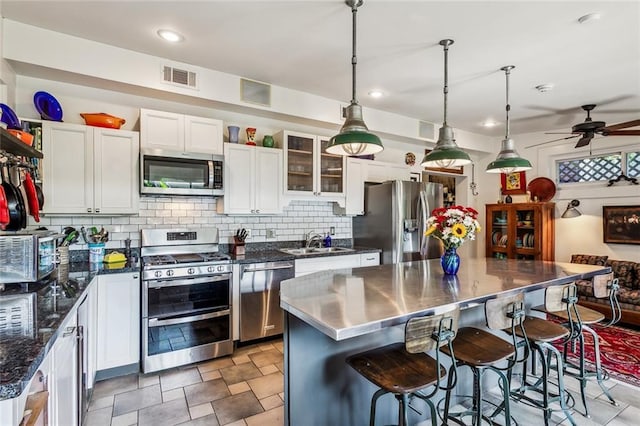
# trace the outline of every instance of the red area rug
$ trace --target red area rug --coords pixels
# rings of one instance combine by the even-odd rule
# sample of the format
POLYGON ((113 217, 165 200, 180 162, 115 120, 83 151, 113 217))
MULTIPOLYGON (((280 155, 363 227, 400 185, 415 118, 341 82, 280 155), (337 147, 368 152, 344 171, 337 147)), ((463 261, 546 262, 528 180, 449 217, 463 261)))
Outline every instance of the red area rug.
MULTIPOLYGON (((603 367, 611 377, 625 383, 640 387, 640 332, 618 326, 614 326, 604 327, 597 324, 593 324, 589 326, 598 334, 600 343, 601 363, 603 367)), ((590 369, 594 369, 594 354, 592 338, 589 333, 585 333, 585 348, 587 363, 590 369)), ((570 360, 576 362, 579 358, 579 347, 576 347, 576 353, 571 352, 571 345, 569 345, 569 352, 568 356, 570 360)), ((559 346, 558 349, 563 350, 559 346)))

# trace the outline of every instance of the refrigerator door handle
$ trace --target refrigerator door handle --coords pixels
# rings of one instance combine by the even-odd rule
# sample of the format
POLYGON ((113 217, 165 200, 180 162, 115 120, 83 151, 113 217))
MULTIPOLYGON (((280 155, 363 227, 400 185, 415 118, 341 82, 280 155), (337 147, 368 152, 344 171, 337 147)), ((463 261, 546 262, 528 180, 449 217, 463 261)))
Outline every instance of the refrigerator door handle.
POLYGON ((418 201, 417 212, 419 225, 418 228, 419 235, 418 236, 419 240, 420 254, 424 257, 427 253, 427 249, 426 245, 427 237, 424 235, 426 231, 426 223, 427 219, 426 212, 426 202, 425 195, 424 191, 420 191, 420 196, 419 194, 418 201))

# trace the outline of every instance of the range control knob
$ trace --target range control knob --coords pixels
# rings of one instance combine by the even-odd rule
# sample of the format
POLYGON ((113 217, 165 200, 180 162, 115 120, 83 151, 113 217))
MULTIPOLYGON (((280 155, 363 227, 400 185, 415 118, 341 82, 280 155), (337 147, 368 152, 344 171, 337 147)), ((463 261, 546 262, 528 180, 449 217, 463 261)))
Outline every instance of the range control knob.
POLYGON ((191 275, 195 273, 195 269, 193 268, 188 268, 187 271, 188 274, 191 275))
POLYGON ((155 270, 154 275, 156 278, 160 278, 162 276, 162 272, 160 271, 156 271, 155 270))
POLYGON ((225 266, 221 265, 220 265, 218 266, 217 267, 217 271, 221 272, 225 270, 225 266))
POLYGON ((215 271, 215 268, 212 266, 208 266, 207 268, 207 272, 211 272, 210 273, 215 271))
POLYGON ((174 271, 172 270, 168 270, 166 273, 167 276, 172 276, 174 275, 174 271))

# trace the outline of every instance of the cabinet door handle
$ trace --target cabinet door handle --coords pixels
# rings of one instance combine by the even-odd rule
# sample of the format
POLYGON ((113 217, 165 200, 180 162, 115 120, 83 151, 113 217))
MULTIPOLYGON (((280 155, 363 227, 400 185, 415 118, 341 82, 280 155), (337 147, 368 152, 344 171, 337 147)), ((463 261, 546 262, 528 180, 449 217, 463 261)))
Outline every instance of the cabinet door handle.
POLYGON ((260 213, 260 210, 258 209, 254 211, 257 213, 260 213))
POLYGON ((95 211, 95 213, 100 213, 100 209, 98 208, 96 208, 95 211))
POLYGON ((66 327, 64 334, 63 332, 63 337, 68 337, 74 334, 75 334, 76 327, 66 327))
POLYGON ((90 213, 92 212, 92 209, 91 208, 87 208, 87 212, 90 213))
POLYGON ((140 277, 137 275, 133 275, 133 279, 137 279, 140 277))

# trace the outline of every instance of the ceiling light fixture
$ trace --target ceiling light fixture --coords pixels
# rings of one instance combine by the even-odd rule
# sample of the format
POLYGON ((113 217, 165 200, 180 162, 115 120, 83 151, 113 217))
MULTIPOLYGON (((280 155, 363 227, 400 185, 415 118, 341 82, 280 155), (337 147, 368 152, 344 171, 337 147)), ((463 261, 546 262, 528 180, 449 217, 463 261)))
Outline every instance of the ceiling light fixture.
POLYGON ((362 117, 362 108, 358 103, 356 95, 356 66, 357 62, 356 51, 356 19, 358 7, 363 4, 363 0, 346 0, 345 3, 351 8, 352 16, 352 98, 349 106, 345 107, 345 121, 339 133, 331 138, 325 150, 327 153, 347 156, 356 155, 368 155, 377 153, 383 151, 383 146, 379 137, 369 131, 362 117))
POLYGON ((511 71, 516 66, 510 65, 501 68, 502 71, 505 71, 506 81, 506 134, 501 143, 501 149, 494 161, 487 166, 486 172, 491 173, 511 173, 529 170, 532 168, 531 163, 527 160, 519 156, 515 148, 515 143, 510 137, 510 127, 509 114, 510 110, 509 97, 509 76, 511 71))
POLYGON ((600 13, 589 13, 578 18, 578 23, 583 24, 593 20, 598 20, 602 17, 600 13))
POLYGON ((447 123, 447 106, 448 84, 448 52, 449 46, 455 42, 450 39, 444 39, 439 42, 444 51, 444 86, 443 90, 444 98, 444 118, 442 127, 439 130, 439 138, 433 150, 426 154, 421 163, 421 167, 435 167, 446 168, 463 166, 472 162, 468 154, 459 148, 455 142, 453 130, 447 123))
POLYGON ((491 128, 497 126, 498 124, 499 123, 493 120, 487 120, 482 123, 483 128, 484 127, 491 128))
POLYGON ((169 42, 174 43, 180 42, 184 40, 184 36, 174 31, 166 29, 161 29, 157 31, 158 36, 162 38, 164 40, 169 42))
POLYGON ((373 97, 374 98, 380 98, 384 96, 383 92, 379 90, 373 90, 368 92, 369 96, 373 97))
POLYGON ((535 89, 542 93, 549 92, 553 90, 554 86, 553 84, 549 83, 545 84, 542 84, 535 86, 535 89))

